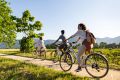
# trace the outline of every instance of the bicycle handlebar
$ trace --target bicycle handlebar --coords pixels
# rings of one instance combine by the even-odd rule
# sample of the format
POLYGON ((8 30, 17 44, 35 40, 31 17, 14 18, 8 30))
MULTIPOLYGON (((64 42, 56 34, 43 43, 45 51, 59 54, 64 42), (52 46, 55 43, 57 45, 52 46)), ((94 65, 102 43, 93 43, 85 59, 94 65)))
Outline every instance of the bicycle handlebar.
POLYGON ((70 44, 70 46, 73 46, 73 44, 77 43, 75 42, 66 42, 70 44))

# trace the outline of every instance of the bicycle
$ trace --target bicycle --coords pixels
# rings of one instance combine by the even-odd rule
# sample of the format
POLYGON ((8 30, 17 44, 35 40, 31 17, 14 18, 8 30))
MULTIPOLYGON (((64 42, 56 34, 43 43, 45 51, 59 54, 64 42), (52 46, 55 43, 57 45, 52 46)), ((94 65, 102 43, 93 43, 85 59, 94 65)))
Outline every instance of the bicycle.
POLYGON ((60 57, 61 54, 62 56, 62 53, 59 48, 60 44, 55 45, 56 47, 57 48, 50 53, 52 61, 55 63, 58 61, 59 61, 60 57))
MULTIPOLYGON (((74 60, 71 54, 69 54, 69 45, 67 44, 67 50, 62 52, 62 55, 60 56, 60 61, 59 62, 61 69, 66 72, 66 71, 69 71, 72 68, 72 64, 75 62, 73 60, 74 60)), ((67 42, 68 43, 68 42, 67 42)))
MULTIPOLYGON (((101 78, 107 75, 108 71, 109 71, 109 67, 107 58, 103 55, 102 56, 101 52, 93 52, 95 51, 92 52, 89 54, 85 56, 81 56, 84 58, 82 58, 83 62, 82 63, 86 66, 84 66, 86 70, 89 75, 95 78, 101 78)), ((68 61, 64 62, 62 59, 62 56, 64 56, 63 54, 60 59, 60 66, 63 71, 69 71, 72 67, 74 59, 73 57, 73 53, 75 53, 74 48, 73 50, 73 46, 74 42, 70 43, 68 44, 70 44, 68 48, 67 53, 68 54, 72 57, 71 58, 70 57, 68 61), (70 63, 69 64, 71 66, 66 69, 62 63, 67 63, 68 65, 68 63, 66 62, 72 62, 70 63)), ((78 59, 76 57, 78 56, 75 56, 75 59, 78 59)))
POLYGON ((42 59, 43 60, 47 59, 46 58, 46 51, 45 50, 41 51, 36 49, 33 51, 33 54, 36 58, 36 56, 42 59))

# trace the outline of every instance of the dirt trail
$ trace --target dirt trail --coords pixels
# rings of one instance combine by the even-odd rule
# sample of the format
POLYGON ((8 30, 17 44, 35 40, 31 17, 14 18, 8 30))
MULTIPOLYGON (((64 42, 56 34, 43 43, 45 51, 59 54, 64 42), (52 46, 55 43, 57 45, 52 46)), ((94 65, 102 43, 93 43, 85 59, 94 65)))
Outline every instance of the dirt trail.
MULTIPOLYGON (((24 57, 16 56, 12 55, 0 54, 0 57, 4 57, 9 58, 16 60, 24 61, 28 63, 32 63, 40 66, 43 66, 57 70, 58 70, 62 71, 60 67, 58 62, 56 63, 51 62, 53 61, 45 60, 37 59, 24 57)), ((110 69, 108 73, 105 77, 100 79, 101 80, 120 80, 120 71, 110 69)), ((77 65, 74 64, 72 67, 72 68, 69 72, 75 75, 82 76, 92 77, 86 72, 87 71, 83 68, 82 67, 82 71, 78 72, 73 71, 77 68, 77 65)))

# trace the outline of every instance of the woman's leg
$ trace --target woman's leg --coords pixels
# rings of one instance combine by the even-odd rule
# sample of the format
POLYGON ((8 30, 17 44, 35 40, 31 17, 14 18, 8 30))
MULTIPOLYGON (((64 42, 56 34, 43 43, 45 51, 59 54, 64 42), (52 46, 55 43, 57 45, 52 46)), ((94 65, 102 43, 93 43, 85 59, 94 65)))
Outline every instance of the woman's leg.
POLYGON ((81 66, 81 58, 80 58, 84 53, 86 49, 85 45, 80 46, 78 47, 78 51, 77 56, 78 66, 81 66))

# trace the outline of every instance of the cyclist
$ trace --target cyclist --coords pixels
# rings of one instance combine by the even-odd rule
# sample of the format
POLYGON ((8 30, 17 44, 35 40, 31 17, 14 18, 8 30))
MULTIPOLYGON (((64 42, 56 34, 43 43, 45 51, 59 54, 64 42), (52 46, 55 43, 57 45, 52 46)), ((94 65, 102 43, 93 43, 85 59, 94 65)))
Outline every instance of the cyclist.
POLYGON ((62 42, 59 47, 60 51, 62 48, 65 52, 67 48, 67 46, 66 37, 64 35, 65 31, 63 30, 61 30, 61 35, 59 37, 53 44, 57 43, 61 38, 62 42))
POLYGON ((46 52, 46 48, 42 37, 39 37, 39 40, 37 41, 35 45, 37 52, 41 55, 42 52, 46 52))
POLYGON ((86 42, 86 27, 83 23, 79 23, 81 24, 78 24, 78 31, 67 39, 67 40, 76 36, 80 37, 76 40, 77 43, 80 39, 81 44, 82 45, 78 46, 78 53, 75 55, 77 55, 78 67, 75 71, 78 72, 81 70, 82 70, 81 67, 82 65, 80 57, 84 54, 86 50, 89 51, 90 51, 91 47, 91 43, 90 45, 89 42, 86 42))

